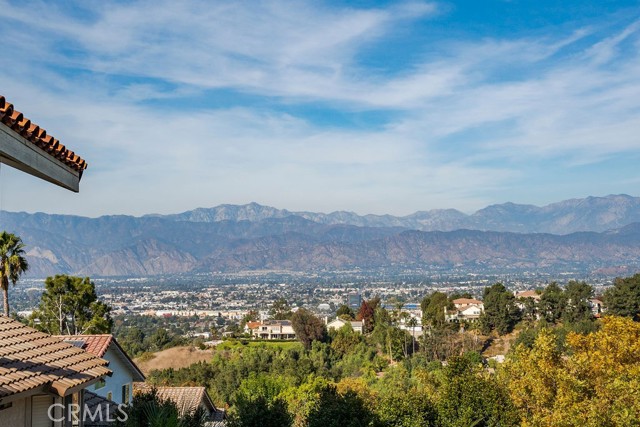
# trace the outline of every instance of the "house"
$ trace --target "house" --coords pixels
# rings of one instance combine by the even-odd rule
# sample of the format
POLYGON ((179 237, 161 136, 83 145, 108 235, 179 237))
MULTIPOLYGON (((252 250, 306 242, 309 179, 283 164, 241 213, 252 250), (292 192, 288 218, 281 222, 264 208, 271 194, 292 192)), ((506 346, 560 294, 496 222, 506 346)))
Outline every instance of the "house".
POLYGON ((86 416, 86 390, 113 373, 108 367, 109 362, 73 345, 62 341, 5 316, 0 316, 0 425, 9 427, 28 427, 45 426, 50 427, 89 426, 82 421, 86 416), (80 422, 71 424, 75 414, 80 422))
MULTIPOLYGON (((157 395, 160 400, 169 401, 173 402, 176 406, 181 415, 192 414, 199 408, 203 410, 207 418, 212 421, 220 418, 224 411, 216 408, 207 392, 205 387, 155 387, 157 395)), ((151 386, 145 383, 134 383, 135 394, 152 390, 151 386)))
POLYGON ((484 305, 482 301, 476 299, 464 298, 457 298, 459 299, 454 299, 452 302, 454 306, 457 310, 466 309, 467 307, 474 306, 480 308, 483 312, 484 308, 484 305))
POLYGON ((541 298, 541 293, 535 290, 528 290, 524 291, 516 292, 514 296, 515 296, 516 299, 523 299, 530 298, 534 300, 535 302, 539 302, 541 298))
POLYGON ((484 310, 484 306, 483 302, 475 299, 464 298, 460 298, 452 301, 455 310, 449 310, 445 307, 444 309, 445 313, 445 319, 447 322, 468 321, 477 321, 484 310))
POLYGON ((337 318, 332 321, 326 323, 327 329, 339 329, 343 327, 348 324, 349 324, 354 331, 361 334, 363 333, 363 321, 349 321, 339 318, 337 318))
POLYGON ((100 396, 111 401, 124 404, 130 404, 133 398, 133 382, 145 382, 145 376, 126 353, 111 334, 106 334, 102 335, 62 335, 55 337, 76 346, 96 356, 108 360, 110 369, 114 372, 112 376, 99 381, 91 387, 91 391, 100 396))
POLYGON ((257 328, 263 323, 259 321, 250 321, 246 323, 244 330, 245 333, 249 333, 252 334, 252 331, 257 328))
POLYGON ((266 320, 262 322, 251 322, 251 327, 249 330, 254 338, 269 340, 273 340, 277 339, 284 340, 290 340, 297 339, 290 320, 266 320))

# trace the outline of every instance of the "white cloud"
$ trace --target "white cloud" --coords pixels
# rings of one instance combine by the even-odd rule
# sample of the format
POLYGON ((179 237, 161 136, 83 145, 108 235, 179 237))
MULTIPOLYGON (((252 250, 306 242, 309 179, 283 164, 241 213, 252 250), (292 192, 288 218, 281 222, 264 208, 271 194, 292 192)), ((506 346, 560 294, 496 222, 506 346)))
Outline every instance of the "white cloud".
MULTIPOLYGON (((523 168, 559 159, 569 169, 624 153, 639 153, 640 56, 637 51, 621 53, 623 43, 639 40, 639 22, 604 36, 590 28, 553 36, 515 39, 441 40, 438 53, 422 54, 411 64, 399 64, 396 74, 383 73, 359 64, 359 54, 395 32, 397 25, 434 17, 438 8, 431 3, 416 2, 375 9, 332 8, 313 2, 286 3, 273 1, 242 3, 172 2, 143 2, 96 5, 87 17, 71 16, 53 3, 13 4, 0 0, 0 22, 6 24, 9 50, 0 56, 13 65, 0 79, 0 86, 24 112, 91 162, 78 197, 15 174, 6 175, 21 186, 3 186, 7 208, 82 212, 86 214, 172 212, 221 203, 242 203, 254 200, 292 209, 322 210, 345 209, 366 212, 405 214, 420 209, 452 206, 469 211, 512 191, 515 183, 528 180, 523 168), (265 100, 265 104, 210 108, 159 107, 151 101, 161 99, 181 102, 213 88, 235 90, 265 100), (388 124, 371 128, 320 125, 295 108, 300 105, 320 105, 349 115, 374 111, 387 116, 388 124), (17 188, 31 188, 35 197, 20 200, 17 188), (270 106, 286 103, 288 114, 270 106), (49 17, 34 26, 33 15, 49 17)), ((425 46, 415 45, 415 52, 426 52, 425 46)))

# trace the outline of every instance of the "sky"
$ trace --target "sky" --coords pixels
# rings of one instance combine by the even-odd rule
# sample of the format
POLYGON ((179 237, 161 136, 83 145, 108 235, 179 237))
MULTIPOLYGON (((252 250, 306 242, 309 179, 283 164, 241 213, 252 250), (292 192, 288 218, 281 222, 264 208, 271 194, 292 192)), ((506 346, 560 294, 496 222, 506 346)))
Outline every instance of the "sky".
POLYGON ((406 215, 419 210, 454 208, 470 213, 489 204, 511 202, 543 205, 571 198, 623 193, 640 196, 640 1, 523 1, 519 0, 421 1, 115 1, 111 2, 0 0, 0 92, 29 118, 89 162, 77 195, 2 165, 0 172, 0 210, 86 215, 173 213, 200 207, 254 202, 286 209, 406 215))

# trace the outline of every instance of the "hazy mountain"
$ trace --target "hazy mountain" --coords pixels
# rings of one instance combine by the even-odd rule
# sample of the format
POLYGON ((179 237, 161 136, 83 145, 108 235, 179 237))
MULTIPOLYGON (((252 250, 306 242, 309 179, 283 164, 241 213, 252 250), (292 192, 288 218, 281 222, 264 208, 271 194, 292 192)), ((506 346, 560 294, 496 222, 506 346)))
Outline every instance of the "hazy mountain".
POLYGON ((32 276, 40 277, 57 273, 68 273, 98 276, 125 276, 218 271, 277 270, 305 271, 361 268, 368 269, 420 268, 465 266, 476 270, 501 268, 542 269, 573 267, 605 271, 623 265, 638 265, 640 258, 640 200, 627 195, 571 200, 541 207, 508 203, 490 206, 469 216, 454 210, 425 211, 402 217, 371 215, 360 216, 345 211, 328 214, 291 212, 253 204, 241 206, 227 205, 166 216, 152 215, 142 217, 108 216, 93 219, 75 216, 2 212, 0 227, 20 235, 26 243, 32 276), (550 229, 558 234, 538 233, 550 229), (446 231, 423 231, 441 228, 446 231), (566 234, 572 230, 589 230, 566 234))
POLYGON ((211 208, 201 208, 179 214, 156 217, 179 221, 201 222, 236 221, 259 221, 270 218, 283 218, 294 215, 322 224, 342 224, 372 227, 399 227, 424 231, 449 231, 461 229, 470 229, 490 231, 504 231, 526 233, 538 233, 567 234, 580 231, 592 231, 601 232, 635 222, 640 222, 640 198, 624 195, 611 195, 604 197, 590 197, 582 199, 573 199, 541 207, 509 203, 492 205, 468 215, 454 209, 422 211, 406 216, 400 217, 388 215, 358 215, 352 212, 339 211, 331 213, 295 212, 264 206, 254 203, 243 205, 222 205, 211 208))

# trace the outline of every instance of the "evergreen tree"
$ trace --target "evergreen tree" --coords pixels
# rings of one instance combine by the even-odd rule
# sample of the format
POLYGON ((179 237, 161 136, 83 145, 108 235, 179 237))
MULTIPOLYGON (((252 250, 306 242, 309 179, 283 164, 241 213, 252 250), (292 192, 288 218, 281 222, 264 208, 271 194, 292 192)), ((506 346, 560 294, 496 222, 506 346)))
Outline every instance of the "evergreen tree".
POLYGON ((492 286, 485 288, 483 295, 484 311, 480 318, 481 326, 484 333, 488 333, 494 330, 502 335, 511 332, 516 323, 520 320, 520 311, 515 302, 515 298, 512 292, 508 291, 501 283, 497 283, 492 286))
POLYGON ((604 297, 604 302, 607 308, 609 314, 631 318, 636 321, 640 321, 640 273, 631 277, 615 279, 614 287, 607 290, 604 297))
POLYGON ((111 307, 98 300, 94 283, 88 278, 83 278, 65 275, 57 275, 53 277, 48 277, 45 282, 45 290, 42 295, 39 307, 31 316, 31 324, 47 333, 55 335, 60 334, 74 335, 81 334, 106 334, 111 332, 113 321, 110 315, 111 307), (36 318, 40 323, 35 322, 36 318))

